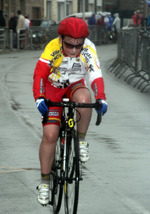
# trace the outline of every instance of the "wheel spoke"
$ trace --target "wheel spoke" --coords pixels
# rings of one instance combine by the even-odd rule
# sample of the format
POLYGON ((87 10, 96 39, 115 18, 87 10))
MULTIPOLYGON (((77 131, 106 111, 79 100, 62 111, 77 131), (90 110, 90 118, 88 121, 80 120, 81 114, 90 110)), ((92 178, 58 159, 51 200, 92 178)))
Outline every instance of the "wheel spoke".
POLYGON ((69 139, 68 140, 67 144, 69 144, 68 156, 67 157, 66 163, 67 167, 66 172, 66 179, 64 187, 64 192, 65 198, 64 196, 65 202, 65 213, 68 214, 76 214, 77 212, 78 203, 79 187, 79 157, 78 142, 77 137, 75 134, 74 137, 69 139))
POLYGON ((57 142, 56 148, 55 157, 51 173, 50 184, 50 188, 52 189, 51 194, 52 195, 51 199, 53 207, 54 213, 58 213, 60 209, 62 200, 63 191, 63 187, 61 179, 62 167, 61 168, 62 164, 61 158, 62 160, 61 151, 60 142, 57 142))

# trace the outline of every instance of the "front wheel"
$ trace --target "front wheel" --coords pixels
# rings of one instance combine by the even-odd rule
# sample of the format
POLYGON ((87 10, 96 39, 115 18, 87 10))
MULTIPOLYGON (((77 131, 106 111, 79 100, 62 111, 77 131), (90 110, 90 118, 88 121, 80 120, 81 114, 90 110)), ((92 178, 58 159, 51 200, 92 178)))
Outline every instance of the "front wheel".
POLYGON ((78 139, 77 134, 74 130, 72 136, 68 136, 67 139, 67 148, 66 167, 66 171, 64 187, 64 192, 65 210, 65 214, 76 214, 77 212, 78 205, 79 191, 79 150, 79 143, 78 139))
POLYGON ((62 155, 61 144, 61 140, 57 142, 56 146, 55 157, 53 165, 51 172, 50 183, 51 194, 51 198, 53 209, 53 213, 55 214, 59 213, 61 206, 63 191, 63 185, 61 176, 62 174, 62 155))

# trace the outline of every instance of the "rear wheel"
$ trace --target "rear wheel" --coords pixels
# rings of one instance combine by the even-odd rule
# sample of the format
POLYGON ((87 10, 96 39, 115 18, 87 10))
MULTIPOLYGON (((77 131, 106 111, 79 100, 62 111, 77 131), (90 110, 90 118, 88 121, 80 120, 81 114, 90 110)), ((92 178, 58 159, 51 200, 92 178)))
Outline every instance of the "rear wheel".
POLYGON ((76 214, 77 212, 78 203, 79 191, 79 144, 77 135, 75 131, 74 132, 72 136, 74 137, 68 137, 67 140, 67 148, 66 166, 66 171, 64 187, 64 191, 65 209, 65 213, 68 214, 76 214))
POLYGON ((61 152, 62 154, 61 147, 61 142, 57 142, 55 156, 55 158, 51 172, 50 184, 51 194, 51 199, 53 207, 53 210, 54 214, 55 214, 59 213, 61 205, 63 192, 63 184, 61 179, 62 167, 62 157, 61 152))

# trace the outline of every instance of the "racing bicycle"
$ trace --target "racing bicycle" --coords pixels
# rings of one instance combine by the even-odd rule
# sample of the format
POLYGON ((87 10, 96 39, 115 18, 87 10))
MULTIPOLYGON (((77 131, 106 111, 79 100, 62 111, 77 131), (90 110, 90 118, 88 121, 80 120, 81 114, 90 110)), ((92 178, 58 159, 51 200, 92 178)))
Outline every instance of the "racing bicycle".
POLYGON ((81 163, 79 159, 79 143, 76 126, 81 117, 81 114, 78 121, 76 121, 75 116, 78 111, 79 114, 78 108, 94 108, 99 111, 97 118, 96 125, 99 125, 101 121, 101 104, 97 103, 82 103, 70 102, 68 98, 63 98, 63 102, 51 102, 50 100, 46 100, 47 106, 55 106, 63 108, 62 112, 61 123, 59 134, 59 138, 56 147, 55 156, 53 164, 50 175, 50 200, 49 204, 53 206, 53 213, 55 214, 59 213, 61 206, 63 195, 64 193, 64 206, 65 214, 75 214, 77 213, 79 194, 79 183, 82 179, 82 174, 80 168, 81 163))

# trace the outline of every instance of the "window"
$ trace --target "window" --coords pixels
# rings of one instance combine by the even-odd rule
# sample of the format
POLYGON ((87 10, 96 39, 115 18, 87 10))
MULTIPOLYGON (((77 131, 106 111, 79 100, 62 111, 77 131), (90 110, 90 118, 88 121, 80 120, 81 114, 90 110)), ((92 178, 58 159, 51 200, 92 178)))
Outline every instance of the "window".
POLYGON ((62 2, 58 2, 57 6, 58 5, 57 9, 58 7, 58 14, 57 12, 58 16, 59 17, 57 17, 59 22, 61 20, 65 17, 64 11, 65 11, 64 7, 64 3, 62 2))
POLYGON ((52 19, 52 1, 51 0, 47 0, 46 5, 46 16, 48 19, 52 19))
POLYGON ((32 7, 32 19, 42 18, 41 17, 41 8, 39 7, 32 7))
POLYGON ((62 20, 64 18, 68 15, 73 13, 73 7, 72 0, 59 0, 57 4, 58 11, 57 15, 58 13, 58 21, 62 20), (66 9, 65 7, 66 5, 66 9))
POLYGON ((66 7, 66 15, 72 14, 73 12, 73 8, 72 10, 73 5, 72 7, 72 2, 67 2, 66 7))

